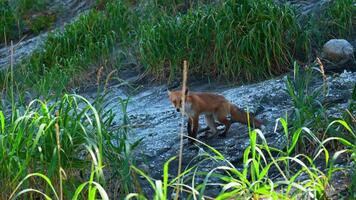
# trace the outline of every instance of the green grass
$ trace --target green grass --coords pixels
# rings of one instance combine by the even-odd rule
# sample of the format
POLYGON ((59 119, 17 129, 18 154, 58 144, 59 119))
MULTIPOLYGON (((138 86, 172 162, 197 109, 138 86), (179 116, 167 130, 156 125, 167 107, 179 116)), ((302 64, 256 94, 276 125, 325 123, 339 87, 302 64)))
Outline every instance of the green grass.
POLYGON ((32 15, 38 13, 44 13, 44 12, 48 5, 48 0, 38 0, 34 1, 30 0, 11 0, 13 1, 5 0, 0 0, 0 24, 2 24, 0 27, 0 43, 8 43, 12 40, 17 40, 21 39, 24 35, 27 28, 32 33, 38 34, 39 32, 48 28, 52 25, 55 19, 55 15, 47 15, 47 17, 41 17, 41 15, 33 18, 31 18, 32 15), (29 20, 35 21, 29 23, 29 20))
POLYGON ((2 24, 0 27, 0 42, 2 43, 8 40, 7 39, 7 38, 11 39, 12 37, 9 36, 13 35, 16 36, 12 38, 19 38, 18 31, 18 26, 16 26, 16 25, 18 21, 18 16, 15 15, 9 4, 7 0, 1 0, 0 3, 0 24, 2 24))
MULTIPOLYGON (((218 187, 221 192, 212 197, 215 199, 240 198, 244 199, 257 198, 290 199, 310 198, 323 199, 328 198, 328 192, 331 188, 330 181, 335 171, 346 170, 333 165, 340 155, 351 155, 355 148, 355 144, 342 138, 332 137, 318 143, 318 147, 313 151, 306 154, 293 154, 300 134, 298 132, 290 133, 287 121, 283 119, 278 119, 287 137, 291 133, 292 142, 287 145, 285 150, 273 148, 268 145, 261 131, 255 130, 249 132, 250 140, 250 145, 245 149, 241 166, 236 166, 228 161, 221 153, 206 144, 197 141, 203 153, 197 155, 200 162, 186 168, 179 176, 173 177, 169 175, 169 166, 176 157, 169 159, 164 165, 163 180, 152 179, 141 170, 129 164, 134 171, 147 179, 148 183, 155 191, 154 195, 146 197, 140 193, 134 193, 132 187, 125 199, 155 199, 159 200, 170 199, 174 187, 178 184, 182 186, 184 199, 197 199, 208 198, 205 193, 212 186, 218 187), (325 146, 332 141, 337 141, 343 144, 343 149, 336 152, 329 151, 325 146), (205 166, 203 162, 209 162, 226 163, 207 172, 201 169, 205 166), (320 169, 320 159, 324 163, 320 169), (201 177, 203 181, 195 181, 201 177), (182 178, 182 182, 177 181, 182 178)), ((105 191, 107 184, 102 185, 97 182, 102 176, 101 170, 106 168, 100 167, 100 146, 93 145, 94 150, 87 149, 92 157, 92 165, 88 159, 88 165, 92 166, 89 181, 77 182, 74 186, 72 191, 64 187, 66 198, 78 199, 81 193, 83 198, 94 199, 100 196, 104 199, 108 199, 109 193, 105 191), (82 189, 88 185, 88 191, 82 189)), ((50 177, 41 173, 30 173, 20 180, 14 181, 16 186, 11 193, 12 197, 26 197, 32 199, 40 195, 56 199, 60 199, 61 192, 50 177)), ((339 120, 331 122, 327 129, 340 124, 356 139, 356 135, 345 121, 339 120)), ((300 128, 311 135, 313 134, 308 128, 300 128)), ((65 165, 61 165, 62 169, 69 175, 65 165)), ((64 153, 60 155, 66 155, 65 147, 61 147, 64 153)), ((68 184, 68 180, 63 180, 63 183, 68 184)))
POLYGON ((186 14, 172 16, 163 14, 155 21, 142 22, 139 39, 140 57, 145 67, 160 79, 170 80, 181 71, 182 60, 187 59, 190 64, 190 75, 219 76, 241 81, 246 80, 250 81, 269 77, 286 71, 293 55, 308 45, 296 18, 295 13, 289 6, 277 6, 274 2, 267 0, 253 2, 249 1, 236 1, 230 0, 218 5, 208 6, 203 6, 195 10, 191 10, 186 14))
POLYGON ((326 29, 331 32, 329 33, 331 38, 333 36, 336 37, 345 37, 353 35, 351 34, 356 34, 355 30, 356 22, 356 8, 355 1, 353 0, 340 0, 338 1, 337 1, 326 10, 326 14, 327 16, 325 21, 321 23, 321 26, 326 26, 326 29))
MULTIPOLYGON (((126 199, 131 199, 134 197, 141 199, 155 199, 157 200, 170 199, 171 193, 167 192, 174 188, 178 183, 185 191, 180 195, 184 195, 184 199, 224 199, 232 198, 242 199, 261 198, 284 199, 325 199, 329 198, 327 191, 331 189, 330 181, 334 172, 344 169, 334 167, 334 162, 340 155, 345 154, 351 155, 355 144, 341 138, 329 138, 319 143, 319 147, 315 149, 307 154, 295 154, 291 153, 295 148, 300 134, 296 132, 290 134, 293 135, 292 143, 284 150, 273 148, 268 145, 261 131, 254 130, 249 133, 250 139, 250 145, 244 150, 242 168, 234 165, 227 160, 223 155, 213 148, 200 142, 201 148, 205 153, 198 155, 203 158, 197 159, 210 162, 225 163, 205 173, 200 167, 205 168, 203 162, 189 166, 186 169, 181 175, 171 178, 168 173, 169 165, 175 158, 174 156, 166 162, 164 166, 163 180, 152 179, 139 169, 133 167, 138 173, 147 179, 148 183, 155 191, 155 195, 146 197, 141 194, 134 193, 127 196, 126 199), (344 144, 344 149, 331 154, 324 146, 332 140, 336 140, 344 144), (205 192, 212 186, 218 187, 221 192, 215 196, 207 196, 205 192), (325 164, 322 170, 316 161, 320 159, 324 160, 325 164), (183 178, 183 183, 178 182, 179 178, 183 178), (204 181, 197 181, 200 177, 204 181), (258 143, 258 137, 262 142, 258 143)), ((355 134, 345 122, 340 120, 331 123, 329 127, 333 126, 338 123, 346 127, 355 138, 355 134)), ((280 119, 286 135, 289 135, 288 124, 285 119, 280 119)), ((312 135, 313 133, 307 128, 300 129, 312 135)))
POLYGON ((41 14, 43 15, 39 15, 31 19, 26 19, 25 23, 29 28, 30 31, 35 34, 39 34, 40 32, 48 27, 49 27, 53 24, 56 19, 56 16, 53 14, 41 14))
POLYGON ((43 9, 45 9, 49 2, 47 1, 49 0, 39 0, 35 1, 27 0, 16 0, 10 2, 11 6, 11 7, 15 8, 16 11, 22 15, 27 15, 34 12, 43 11, 43 9))
MULTIPOLYGON (((318 48, 328 39, 335 37, 349 37, 354 34, 353 28, 355 24, 355 7, 352 0, 343 0, 337 1, 329 8, 322 11, 322 15, 300 18, 292 7, 285 5, 278 5, 272 0, 253 1, 241 0, 229 0, 224 2, 204 1, 192 1, 190 5, 181 0, 163 1, 137 1, 111 0, 97 2, 100 8, 91 10, 73 23, 65 27, 63 32, 58 31, 49 34, 43 49, 36 52, 16 70, 15 76, 19 86, 23 87, 23 91, 30 88, 42 95, 55 94, 60 96, 63 91, 75 87, 92 84, 96 78, 95 73, 103 66, 106 75, 115 69, 120 69, 128 56, 133 56, 142 69, 147 71, 147 76, 160 81, 169 81, 180 78, 175 74, 180 73, 183 59, 189 60, 191 76, 224 79, 236 82, 254 81, 269 78, 283 73, 291 69, 291 63, 296 59, 305 63, 312 58, 311 46, 318 48)), ((9 11, 13 8, 4 0, 1 20, 6 26, 15 27, 19 18, 9 11)), ((33 19, 29 19, 20 24, 30 25, 31 32, 38 32, 49 25, 43 16, 48 15, 39 15, 33 19)), ((18 7, 19 13, 23 13, 27 10, 40 10, 46 2, 41 0, 38 5, 30 9, 28 1, 18 1, 26 6, 18 7)), ((4 78, 0 77, 2 83, 4 78)))
MULTIPOLYGON (((326 107, 327 106, 322 104, 325 99, 327 91, 327 83, 323 82, 320 87, 313 88, 311 82, 319 79, 319 80, 323 81, 323 75, 314 69, 318 69, 307 66, 302 68, 294 62, 294 71, 293 76, 287 76, 285 83, 286 87, 286 91, 289 95, 293 103, 294 108, 292 113, 290 117, 292 122, 293 131, 295 131, 301 127, 308 127, 314 130, 319 130, 320 134, 315 137, 321 139, 324 137, 322 134, 325 130, 325 123, 329 123, 328 121, 330 120, 325 113, 326 107)), ((299 147, 304 153, 309 151, 306 144, 302 136, 299 142, 299 147)))
MULTIPOLYGON (((124 195, 134 190, 132 183, 136 180, 130 174, 130 166, 133 162, 131 152, 139 142, 131 144, 127 141, 128 128, 125 111, 128 100, 123 100, 117 103, 122 105, 122 109, 124 120, 117 128, 113 129, 113 121, 115 114, 110 110, 104 110, 103 105, 104 95, 92 104, 83 97, 76 95, 65 95, 57 100, 44 101, 37 99, 32 101, 25 107, 14 104, 12 110, 0 110, 0 184, 2 190, 0 198, 7 200, 22 179, 21 188, 31 188, 39 190, 49 195, 55 192, 58 196, 63 194, 65 200, 76 193, 75 189, 85 180, 89 179, 88 173, 92 172, 94 177, 90 177, 90 185, 94 181, 104 186, 113 182, 120 188, 119 194, 124 195), (26 176, 33 173, 41 173, 49 179, 45 181, 34 177, 26 176), (118 185, 116 179, 120 180, 118 185), (47 184, 50 179, 51 184, 47 184)), ((35 199, 36 195, 29 194, 28 198, 35 199)))
MULTIPOLYGON (((340 137, 352 141, 353 137, 348 134, 344 134, 343 128, 338 126, 331 128, 326 132, 327 127, 324 125, 338 119, 328 115, 327 110, 333 105, 327 102, 327 96, 330 89, 325 75, 316 63, 310 64, 315 67, 307 66, 301 67, 295 63, 293 76, 288 75, 285 81, 286 87, 286 93, 288 93, 293 103, 293 112, 289 113, 289 118, 290 118, 292 130, 295 131, 301 127, 308 127, 313 130, 317 130, 313 139, 303 138, 302 136, 298 143, 300 153, 308 152, 316 146, 315 141, 317 140, 321 141, 328 137, 340 137), (312 82, 320 82, 319 86, 313 85, 312 82)), ((356 87, 355 85, 349 102, 348 108, 339 112, 342 113, 342 117, 349 125, 353 124, 354 117, 353 114, 355 110, 356 87)), ((333 144, 327 147, 330 149, 338 149, 339 145, 333 144)), ((351 126, 355 132, 354 127, 355 126, 351 126)))
POLYGON ((88 81, 90 82, 85 84, 92 84, 91 80, 95 79, 96 75, 95 73, 100 67, 104 67, 105 72, 120 67, 113 63, 119 55, 111 55, 114 48, 129 42, 130 38, 130 32, 133 19, 130 11, 126 5, 120 1, 114 1, 107 4, 104 11, 91 10, 88 14, 83 15, 75 22, 65 27, 63 32, 50 33, 44 45, 43 49, 37 51, 15 71, 15 77, 21 77, 20 83, 25 84, 25 88, 30 86, 40 94, 47 95, 52 92, 60 95, 64 90, 70 86, 77 86, 88 81))
MULTIPOLYGON (((171 16, 175 16, 180 13, 185 13, 190 9, 196 9, 207 4, 215 3, 214 2, 214 0, 201 0, 197 1, 177 0, 137 0, 136 3, 140 13, 147 17, 147 16, 155 18, 155 17, 159 17, 159 15, 163 13, 167 14, 171 16)), ((147 20, 147 18, 142 18, 143 20, 147 20)), ((129 0, 125 0, 129 2, 131 1, 129 0)))
MULTIPOLYGON (((238 198, 246 199, 255 198, 292 199, 310 198, 323 199, 328 198, 334 172, 342 170, 349 170, 347 161, 345 169, 334 165, 339 156, 355 158, 356 140, 355 127, 343 120, 338 119, 323 127, 326 135, 322 136, 317 132, 320 128, 314 120, 315 113, 298 116, 292 115, 291 119, 277 119, 278 126, 282 126, 281 133, 285 139, 286 148, 280 149, 269 146, 261 131, 249 129, 250 144, 244 151, 242 164, 234 165, 215 149, 199 141, 200 152, 194 160, 199 162, 187 166, 181 174, 172 177, 169 173, 171 163, 177 158, 174 157, 168 160, 163 167, 162 180, 151 179, 144 171, 135 167, 135 160, 131 153, 141 140, 134 143, 128 143, 128 134, 131 130, 127 110, 129 99, 119 99, 121 113, 119 126, 114 125, 115 114, 113 110, 105 108, 106 103, 105 88, 102 94, 98 89, 98 98, 92 103, 79 95, 65 95, 61 98, 45 100, 34 99, 24 107, 15 101, 17 96, 12 74, 10 74, 8 92, 11 107, 0 108, 0 174, 1 200, 11 197, 34 199, 40 196, 53 199, 80 199, 112 198, 165 199, 170 199, 174 188, 179 184, 183 189, 181 196, 191 199, 209 198, 207 193, 213 186, 221 191, 212 197, 216 199, 238 198), (152 196, 145 196, 140 190, 136 174, 144 177, 155 192, 152 196), (216 162, 220 165, 207 172, 204 162, 216 162), (306 151, 297 150, 310 143, 311 148, 306 151), (337 149, 329 148, 335 143, 339 144, 337 149), (119 191, 113 196, 112 191, 119 191), (296 119, 303 123, 295 123, 296 119), (305 127, 306 123, 310 129, 305 127)), ((286 79, 286 84, 296 109, 301 113, 305 107, 314 112, 319 109, 318 104, 314 104, 315 95, 308 92, 312 75, 310 67, 301 71, 296 64, 293 78, 286 79)), ((353 113, 355 89, 348 110, 353 113)), ((352 182, 349 194, 354 194, 355 183, 352 182)))
POLYGON ((316 46, 320 46, 329 40, 333 38, 343 38, 352 40, 356 33, 354 28, 356 24, 356 6, 354 0, 340 0, 336 1, 331 1, 330 6, 323 10, 318 13, 313 14, 308 21, 309 22, 308 27, 305 27, 311 34, 312 39, 316 46))

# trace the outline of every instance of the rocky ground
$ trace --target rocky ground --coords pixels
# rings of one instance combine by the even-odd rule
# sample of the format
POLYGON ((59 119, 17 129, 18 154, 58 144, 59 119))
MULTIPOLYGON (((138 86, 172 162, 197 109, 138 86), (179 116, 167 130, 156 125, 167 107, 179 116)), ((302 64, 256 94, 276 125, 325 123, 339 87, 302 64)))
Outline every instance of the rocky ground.
MULTIPOLYGON (((87 10, 93 6, 95 1, 93 0, 51 0, 48 12, 58 13, 57 20, 49 31, 59 28, 60 29, 64 27, 66 23, 70 23, 72 21, 81 13, 87 10)), ((47 36, 47 32, 43 32, 38 35, 28 35, 24 37, 21 41, 14 41, 15 49, 14 55, 14 59, 15 63, 19 63, 22 60, 26 58, 35 50, 41 47, 45 40, 47 36)), ((291 4, 297 8, 302 14, 307 14, 311 12, 316 13, 321 9, 329 4, 335 0, 314 0, 310 1, 300 0, 278 0, 278 2, 284 3, 291 4)), ((7 67, 9 64, 9 45, 5 46, 5 44, 0 44, 0 70, 7 67)))
MULTIPOLYGON (((164 163, 170 158, 177 155, 179 148, 179 137, 181 122, 181 115, 174 108, 168 100, 167 91, 167 85, 161 85, 155 86, 145 85, 138 94, 131 96, 128 111, 133 128, 129 135, 131 142, 144 138, 138 147, 135 152, 138 167, 144 170, 152 177, 158 179, 162 178, 164 163)), ((236 86, 217 83, 207 84, 197 83, 189 85, 191 91, 206 91, 215 92, 223 95, 232 102, 242 108, 258 113, 256 117, 263 120, 266 124, 266 128, 263 133, 267 140, 269 145, 278 148, 283 148, 285 144, 281 131, 274 132, 276 121, 279 117, 285 117, 287 113, 291 113, 293 109, 292 101, 285 90, 285 75, 278 78, 250 85, 236 86)), ((201 140, 214 148, 224 155, 229 161, 235 164, 240 163, 245 149, 249 144, 248 130, 246 125, 235 123, 232 126, 226 138, 214 137, 207 139, 202 132, 198 137, 201 140)), ((329 91, 326 100, 329 104, 327 111, 329 117, 338 117, 343 110, 347 107, 353 88, 356 82, 356 72, 345 72, 338 74, 328 75, 327 80, 329 87, 329 91)), ((120 113, 119 98, 128 98, 123 88, 114 86, 109 89, 109 103, 107 108, 115 110, 116 113, 120 113)), ((187 167, 194 158, 203 153, 202 148, 192 146, 188 146, 186 138, 184 142, 183 161, 183 166, 187 167)), ((210 162, 205 162, 202 169, 209 170, 213 169, 218 163, 210 162)), ((177 164, 173 162, 170 168, 173 175, 177 170, 177 164)), ((318 87, 322 85, 322 79, 313 82, 313 87, 318 87)), ((201 116, 200 123, 202 127, 206 127, 203 116, 201 116)), ((150 190, 147 183, 147 192, 151 191, 150 190)), ((117 118, 118 124, 121 118, 117 118)), ((186 135, 186 127, 184 131, 186 135)))
MULTIPOLYGON (((71 22, 81 13, 87 10, 93 6, 95 1, 93 0, 51 0, 47 11, 49 12, 56 13, 56 17, 57 19, 52 27, 47 32, 43 31, 38 35, 25 35, 22 40, 18 41, 13 41, 14 47, 14 58, 15 64, 20 62, 30 56, 34 50, 39 49, 44 42, 46 38, 48 33, 57 29, 62 29, 66 24, 71 22)), ((9 66, 10 60, 10 45, 0 44, 0 70, 1 70, 9 66)))
MULTIPOLYGON (((181 121, 181 115, 175 111, 168 99, 167 92, 167 85, 153 85, 144 84, 138 93, 131 96, 128 111, 133 128, 129 136, 131 142, 144 138, 136 150, 137 166, 147 172, 151 177, 160 179, 162 174, 164 162, 173 156, 177 155, 179 148, 179 137, 181 121)), ((266 129, 262 131, 270 146, 284 148, 284 140, 279 131, 274 132, 275 120, 285 116, 293 110, 292 102, 285 90, 285 75, 277 78, 250 85, 239 86, 220 83, 195 82, 189 85, 191 91, 206 91, 215 92, 223 95, 232 102, 242 108, 257 113, 256 117, 265 121, 266 129)), ((219 151, 232 163, 240 163, 244 150, 249 144, 248 130, 246 126, 235 122, 226 138, 213 137, 209 139, 205 138, 203 132, 197 137, 219 151)), ((338 116, 343 109, 345 109, 351 96, 351 92, 356 82, 356 72, 344 72, 340 74, 328 74, 329 93, 326 99, 332 103, 327 112, 329 116, 338 116)), ((52 7, 62 5, 69 14, 64 16, 56 24, 54 28, 60 28, 79 14, 92 6, 93 1, 89 0, 82 1, 78 0, 54 0, 52 7)), ((16 47, 14 58, 18 62, 27 57, 36 49, 40 48, 48 33, 41 33, 40 35, 25 37, 16 47)), ((120 124, 120 111, 119 98, 127 98, 127 89, 118 85, 109 87, 108 105, 107 109, 113 109, 118 114, 117 123, 120 124)), ((329 2, 324 0, 314 0, 312 1, 281 1, 296 4, 304 12, 309 12, 329 2)), ((185 139, 183 166, 188 166, 191 160, 202 153, 202 149, 188 147, 185 139)), ((0 44, 0 69, 8 66, 8 47, 0 44)), ((82 94, 89 98, 95 98, 96 92, 87 91, 82 94)), ((208 170, 214 167, 216 163, 204 163, 204 168, 208 170)), ((170 169, 173 175, 177 170, 177 164, 173 163, 170 169)), ((317 87, 322 84, 322 80, 316 80, 313 85, 317 87)), ((202 116, 201 117, 201 126, 206 127, 202 116)), ((149 193, 148 183, 143 189, 149 193)))

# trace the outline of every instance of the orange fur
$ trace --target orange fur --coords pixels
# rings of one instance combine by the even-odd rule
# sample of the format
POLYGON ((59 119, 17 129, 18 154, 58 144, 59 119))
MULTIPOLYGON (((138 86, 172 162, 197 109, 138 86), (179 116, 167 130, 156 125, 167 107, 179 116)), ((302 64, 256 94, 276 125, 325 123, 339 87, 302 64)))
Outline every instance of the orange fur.
MULTIPOLYGON (((244 124, 248 123, 247 113, 241 109, 231 103, 221 95, 205 92, 190 92, 186 91, 185 108, 185 114, 189 117, 188 124, 188 135, 195 138, 199 127, 199 116, 204 113, 206 122, 211 131, 215 134, 218 132, 215 123, 216 120, 224 124, 225 125, 225 129, 221 135, 222 137, 226 135, 231 125, 231 123, 236 121, 244 124), (226 116, 231 115, 232 122, 226 116)), ((181 99, 182 93, 179 89, 179 91, 168 91, 169 98, 172 103, 177 110, 179 112, 182 107, 181 99)), ((255 126, 259 128, 264 125, 261 121, 257 119, 250 115, 250 123, 255 126)))

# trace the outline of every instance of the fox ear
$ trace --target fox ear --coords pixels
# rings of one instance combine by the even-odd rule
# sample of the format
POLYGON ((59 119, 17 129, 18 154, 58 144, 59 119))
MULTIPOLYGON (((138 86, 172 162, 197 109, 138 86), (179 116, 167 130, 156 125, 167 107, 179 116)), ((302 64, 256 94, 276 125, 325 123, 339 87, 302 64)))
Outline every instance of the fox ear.
POLYGON ((170 97, 171 94, 171 91, 167 89, 167 93, 170 97))

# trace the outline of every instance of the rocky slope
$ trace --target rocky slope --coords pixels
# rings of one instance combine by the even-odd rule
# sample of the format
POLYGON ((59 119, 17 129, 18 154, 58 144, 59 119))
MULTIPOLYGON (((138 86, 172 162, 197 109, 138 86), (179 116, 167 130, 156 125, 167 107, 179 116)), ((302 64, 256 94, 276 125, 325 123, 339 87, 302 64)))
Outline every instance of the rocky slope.
MULTIPOLYGON (((154 178, 161 179, 164 163, 170 158, 177 155, 179 150, 179 137, 181 121, 181 116, 171 104, 168 99, 166 85, 153 86, 145 85, 138 94, 131 96, 128 111, 133 128, 129 135, 131 142, 144 138, 135 153, 138 167, 144 170, 154 178)), ((269 145, 278 148, 284 148, 285 142, 281 131, 274 132, 276 121, 279 117, 284 117, 294 109, 291 99, 285 90, 285 76, 282 77, 254 84, 241 86, 229 86, 217 83, 209 84, 196 83, 189 86, 191 91, 209 91, 218 93, 223 95, 232 102, 240 107, 254 112, 258 110, 257 118, 262 119, 266 124, 266 128, 263 133, 267 140, 269 145)), ((244 151, 249 144, 248 130, 246 125, 235 123, 232 126, 226 138, 221 138, 216 136, 208 139, 201 133, 198 138, 214 148, 224 155, 229 161, 236 164, 240 162, 244 151)), ((339 117, 341 113, 348 105, 348 101, 351 97, 352 90, 356 82, 356 72, 346 72, 328 76, 327 80, 329 87, 329 91, 325 100, 330 104, 326 112, 329 117, 339 117)), ((122 88, 113 86, 109 88, 108 105, 107 109, 114 109, 116 114, 120 112, 119 98, 128 98, 122 88)), ((203 149, 197 146, 188 146, 186 138, 184 142, 183 161, 183 166, 186 167, 193 162, 194 158, 203 153, 203 149)), ((219 163, 209 162, 204 164, 203 169, 210 170, 219 163)), ((318 87, 322 85, 323 80, 315 80, 312 87, 318 87)), ((170 168, 172 174, 175 174, 177 170, 177 164, 172 164, 170 168)), ((201 128, 206 127, 203 116, 201 116, 200 121, 201 128)), ((121 118, 117 118, 118 124, 121 118)), ((183 132, 186 134, 186 127, 183 132)), ((149 191, 148 184, 146 190, 149 191)))
MULTIPOLYGON (((68 23, 72 22, 78 15, 87 10, 93 6, 95 1, 93 0, 51 0, 48 7, 48 12, 56 13, 57 20, 54 24, 48 31, 54 31, 57 29, 61 29, 68 23)), ((14 47, 15 45, 14 54, 14 58, 15 64, 20 62, 30 56, 35 49, 41 48, 41 46, 44 42, 47 36, 48 32, 43 32, 38 35, 27 35, 20 41, 14 41, 14 47)), ((9 43, 6 47, 5 44, 0 44, 0 70, 7 67, 10 62, 9 48, 10 44, 9 43)))
MULTIPOLYGON (((69 23, 75 19, 82 12, 87 10, 93 6, 95 1, 93 0, 51 0, 48 11, 52 11, 58 13, 57 20, 53 26, 49 31, 53 31, 54 29, 58 28, 60 29, 64 27, 66 23, 69 23)), ((48 32, 43 32, 38 35, 29 35, 25 37, 20 41, 14 41, 15 48, 14 55, 14 59, 15 63, 19 63, 22 60, 28 57, 35 50, 41 47, 45 40, 48 32)), ((330 4, 333 0, 314 0, 310 1, 298 0, 277 0, 281 3, 291 4, 297 8, 301 14, 306 14, 312 12, 317 14, 319 10, 330 4)), ((8 66, 9 64, 9 45, 5 47, 5 44, 0 44, 0 70, 8 66)))
MULTIPOLYGON (((138 167, 144 170, 151 176, 157 179, 161 178, 164 162, 173 156, 177 155, 179 148, 179 138, 181 118, 180 114, 175 111, 168 99, 166 85, 144 85, 139 93, 131 96, 128 112, 133 127, 129 137, 132 142, 144 137, 144 139, 135 151, 138 167)), ((284 140, 279 131, 274 132, 275 120, 288 114, 294 109, 290 98, 285 91, 285 76, 277 78, 250 85, 238 86, 215 83, 209 84, 198 82, 189 86, 192 91, 206 91, 215 92, 223 95, 232 102, 240 107, 257 113, 257 117, 263 120, 267 126, 263 133, 270 145, 276 147, 283 148, 284 140)), ((203 133, 199 134, 199 139, 221 152, 231 163, 240 163, 245 148, 249 145, 248 131, 246 125, 237 123, 232 125, 229 133, 226 138, 213 137, 209 139, 205 138, 203 133)), ((328 76, 329 92, 327 99, 332 104, 326 113, 331 116, 339 116, 341 111, 346 108, 353 88, 356 82, 356 72, 346 72, 328 76)), ((52 7, 60 5, 64 8, 65 12, 54 27, 60 28, 72 20, 80 13, 93 6, 93 0, 54 0, 52 7)), ((27 57, 36 49, 40 48, 46 38, 47 32, 36 36, 29 36, 17 44, 14 57, 17 62, 27 57)), ((119 98, 127 98, 125 89, 120 86, 111 86, 109 90, 108 105, 107 109, 112 109, 118 114, 117 123, 120 124, 120 111, 119 98)), ((323 0, 315 0, 311 1, 288 1, 289 3, 296 4, 302 12, 311 12, 329 1, 323 0)), ((196 147, 192 148, 187 146, 185 142, 183 165, 187 166, 197 155, 204 153, 201 148, 196 147)), ((8 48, 0 44, 0 69, 8 66, 9 61, 8 54, 8 48)), ((210 162, 203 165, 206 170, 212 169, 217 163, 210 162)), ((90 98, 95 98, 96 93, 88 91, 82 94, 90 98)), ((171 168, 172 175, 177 171, 177 165, 172 163, 171 168)), ((314 87, 322 85, 322 80, 315 80, 314 87)), ((200 126, 206 126, 202 116, 200 126)), ((149 193, 148 184, 143 189, 149 193)))

